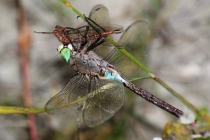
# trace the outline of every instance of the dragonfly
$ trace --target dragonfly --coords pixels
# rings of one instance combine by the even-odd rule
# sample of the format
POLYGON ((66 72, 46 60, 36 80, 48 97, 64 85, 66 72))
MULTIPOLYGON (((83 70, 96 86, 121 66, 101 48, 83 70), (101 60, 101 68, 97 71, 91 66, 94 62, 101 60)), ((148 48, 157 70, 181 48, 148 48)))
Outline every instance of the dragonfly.
MULTIPOLYGON (((83 119, 87 126, 92 127, 102 124, 104 122, 114 115, 115 112, 119 110, 122 106, 124 102, 125 98, 125 92, 124 87, 129 89, 146 100, 150 102, 175 116, 179 117, 183 115, 182 111, 169 104, 141 88, 136 86, 127 79, 133 78, 140 68, 122 53, 116 49, 112 50, 107 57, 103 59, 94 52, 94 50, 88 50, 90 44, 86 44, 86 46, 82 46, 79 50, 75 50, 71 43, 67 45, 62 45, 58 47, 58 52, 59 50, 61 56, 66 58, 66 60, 74 70, 77 74, 75 76, 71 77, 69 81, 62 90, 48 101, 45 106, 46 111, 50 114, 58 114, 65 113, 72 110, 81 110, 83 114, 83 119)), ((147 54, 147 50, 149 33, 149 28, 147 22, 143 20, 139 20, 132 23, 125 31, 117 43, 121 46, 132 55, 140 62, 144 62, 147 54)), ((101 54, 104 50, 101 48, 106 47, 106 44, 101 44, 95 48, 100 48, 101 54)))
MULTIPOLYGON (((57 39, 65 46, 71 43, 74 48, 74 50, 79 49, 84 46, 88 43, 96 45, 90 45, 93 47, 99 46, 101 44, 105 42, 104 36, 105 37, 114 34, 118 34, 123 32, 124 31, 122 26, 114 24, 112 24, 110 18, 108 10, 104 5, 99 4, 92 8, 92 9, 88 17, 85 17, 86 21, 82 22, 79 26, 75 28, 67 27, 56 25, 54 30, 51 32, 38 32, 34 31, 35 33, 46 34, 54 34, 57 39)), ((89 48, 90 50, 93 48, 89 48)))

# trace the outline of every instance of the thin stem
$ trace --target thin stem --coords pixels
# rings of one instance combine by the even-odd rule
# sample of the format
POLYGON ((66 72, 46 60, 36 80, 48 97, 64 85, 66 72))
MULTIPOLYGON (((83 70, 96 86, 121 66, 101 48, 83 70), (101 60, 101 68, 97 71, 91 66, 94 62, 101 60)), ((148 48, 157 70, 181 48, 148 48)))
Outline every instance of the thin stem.
POLYGON ((156 75, 154 79, 153 77, 154 80, 158 82, 158 83, 164 87, 177 98, 192 110, 198 115, 201 116, 201 112, 193 105, 189 102, 182 96, 177 92, 174 90, 162 80, 158 77, 156 75))
MULTIPOLYGON (((29 50, 31 42, 31 32, 28 27, 27 20, 24 13, 24 9, 20 1, 21 0, 15 0, 15 2, 17 9, 17 13, 18 19, 17 21, 19 34, 18 39, 18 43, 20 54, 20 66, 21 70, 23 87, 23 91, 24 105, 28 107, 32 106, 31 92, 30 87, 29 65, 29 50)), ((28 116, 28 121, 29 133, 31 140, 38 140, 38 135, 36 126, 35 117, 35 116, 31 114, 29 115, 28 116)))
POLYGON ((137 77, 130 80, 129 81, 131 82, 139 80, 148 79, 153 79, 153 78, 149 76, 147 77, 137 77))
POLYGON ((36 114, 40 113, 45 112, 45 109, 43 108, 33 108, 21 107, 13 106, 15 107, 11 106, 0 106, 0 114, 36 114))

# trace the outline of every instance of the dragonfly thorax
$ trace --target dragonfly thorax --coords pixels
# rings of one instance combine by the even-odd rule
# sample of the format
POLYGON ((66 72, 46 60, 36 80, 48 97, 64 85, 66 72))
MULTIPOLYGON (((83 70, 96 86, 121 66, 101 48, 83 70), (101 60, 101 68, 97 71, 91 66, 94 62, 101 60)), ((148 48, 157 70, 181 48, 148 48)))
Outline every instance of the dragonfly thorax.
POLYGON ((83 74, 91 76, 98 76, 99 79, 108 79, 116 81, 122 83, 124 82, 124 80, 113 66, 106 61, 105 61, 100 58, 94 53, 91 50, 88 54, 79 52, 77 53, 72 53, 70 61, 70 63, 72 67, 75 71, 80 73, 83 74))
POLYGON ((109 66, 109 63, 103 60, 102 60, 96 55, 92 52, 91 51, 87 54, 82 52, 72 52, 71 58, 70 60, 70 64, 75 71, 80 73, 94 76, 99 75, 104 75, 106 70, 109 66))

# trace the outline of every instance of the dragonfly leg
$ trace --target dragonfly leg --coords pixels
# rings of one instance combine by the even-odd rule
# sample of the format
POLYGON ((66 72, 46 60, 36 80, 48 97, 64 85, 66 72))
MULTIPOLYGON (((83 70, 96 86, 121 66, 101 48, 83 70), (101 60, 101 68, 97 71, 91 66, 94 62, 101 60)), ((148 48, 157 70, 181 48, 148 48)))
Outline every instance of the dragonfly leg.
MULTIPOLYGON (((73 48, 75 51, 78 50, 76 46, 75 48, 75 46, 71 40, 70 39, 69 37, 68 39, 70 43, 68 43, 71 44, 73 48)), ((66 45, 65 43, 64 46, 66 45)), ((67 44, 67 45, 68 45, 68 44, 67 44)))
MULTIPOLYGON (((88 33, 89 29, 89 25, 85 25, 77 28, 65 27, 65 31, 69 32, 68 33, 67 35, 71 34, 71 31, 77 31, 78 35, 80 35, 83 37, 86 37, 88 33), (84 35, 82 34, 81 33, 81 29, 83 29, 83 27, 85 31, 84 35)), ((80 36, 78 36, 78 37, 79 37, 80 36)))
POLYGON ((81 36, 86 37, 88 33, 89 29, 89 26, 87 25, 83 25, 85 26, 82 26, 74 29, 78 29, 80 33, 80 29, 85 28, 85 32, 84 35, 80 34, 81 36))
POLYGON ((86 28, 84 35, 82 35, 84 39, 85 37, 85 41, 81 44, 81 49, 83 49, 86 44, 87 44, 89 40, 87 36, 89 30, 89 26, 87 25, 83 27, 87 27, 86 28))
POLYGON ((79 49, 83 49, 84 47, 87 43, 89 41, 87 36, 89 29, 89 25, 85 25, 77 28, 65 27, 65 29, 66 29, 64 34, 67 36, 71 35, 71 31, 77 31, 78 37, 79 39, 81 35, 84 39, 85 40, 80 42, 82 42, 80 46, 82 47, 79 49), (83 35, 81 32, 81 29, 83 29, 83 27, 85 31, 83 35))
POLYGON ((86 27, 84 35, 81 35, 85 38, 88 39, 87 36, 89 30, 89 26, 84 26, 86 27))
MULTIPOLYGON (((78 35, 80 35, 83 37, 87 37, 87 36, 89 29, 89 25, 85 25, 77 28, 74 28, 72 29, 78 31, 78 35), (83 27, 85 31, 83 36, 83 34, 81 34, 81 29, 83 29, 83 27)), ((67 28, 68 28, 68 27, 67 26, 67 28)), ((78 37, 79 37, 80 36, 78 36, 78 37)))
MULTIPOLYGON (((80 30, 79 29, 81 28, 77 28, 65 27, 63 31, 64 35, 69 36, 67 37, 71 37, 72 32, 71 34, 72 31, 77 31, 78 37, 80 37, 80 30)), ((73 32, 73 34, 74 34, 74 33, 73 32)))
POLYGON ((105 42, 107 40, 104 38, 99 38, 97 39, 87 48, 86 52, 87 52, 95 48, 105 42))
POLYGON ((99 34, 100 34, 102 37, 101 32, 105 32, 106 30, 102 27, 96 23, 96 22, 89 18, 84 15, 85 19, 90 26, 99 34), (101 30, 101 31, 100 32, 100 30, 101 30))
POLYGON ((69 27, 65 27, 62 31, 62 32, 66 37, 67 35, 67 38, 69 42, 70 43, 62 44, 65 46, 69 46, 67 45, 71 44, 74 50, 77 50, 72 41, 70 37, 69 36, 70 33, 69 32, 77 30, 78 31, 77 29, 69 27))
POLYGON ((77 31, 78 37, 79 35, 79 30, 77 28, 65 27, 63 31, 61 32, 65 33, 63 34, 70 37, 72 31, 77 31))

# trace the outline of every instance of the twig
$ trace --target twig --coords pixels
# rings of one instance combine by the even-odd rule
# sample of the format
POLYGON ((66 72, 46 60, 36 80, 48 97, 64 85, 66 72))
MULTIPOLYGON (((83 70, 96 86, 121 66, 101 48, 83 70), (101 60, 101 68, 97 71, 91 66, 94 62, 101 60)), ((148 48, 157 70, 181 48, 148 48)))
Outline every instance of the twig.
POLYGON ((33 108, 21 107, 13 106, 15 107, 11 106, 0 106, 0 114, 36 114, 41 113, 46 111, 42 108, 33 108))
MULTIPOLYGON (((15 0, 15 4, 16 4, 18 20, 17 19, 19 34, 18 42, 20 53, 20 65, 22 73, 22 77, 23 81, 22 81, 24 86, 23 90, 24 94, 24 105, 28 107, 29 107, 32 105, 31 96, 29 74, 28 57, 28 53, 31 42, 31 36, 30 32, 28 28, 26 19, 24 15, 24 11, 20 1, 19 0, 15 0)), ((36 127, 35 119, 34 115, 30 114, 28 115, 28 119, 30 134, 30 138, 33 140, 38 140, 37 132, 36 127)))

